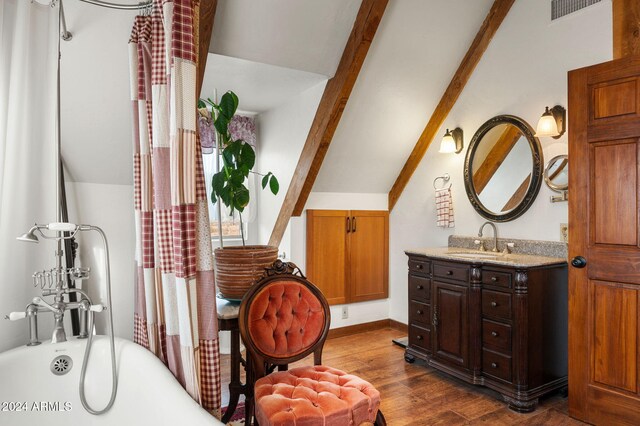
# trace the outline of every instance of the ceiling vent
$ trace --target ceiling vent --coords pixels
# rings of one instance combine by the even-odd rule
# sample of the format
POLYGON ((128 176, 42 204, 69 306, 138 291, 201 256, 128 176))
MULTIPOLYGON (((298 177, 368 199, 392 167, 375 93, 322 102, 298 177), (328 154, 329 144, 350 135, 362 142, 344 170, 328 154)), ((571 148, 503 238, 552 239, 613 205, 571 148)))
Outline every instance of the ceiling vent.
POLYGON ((602 0, 551 0, 551 21, 555 20, 584 8, 600 2, 602 0))

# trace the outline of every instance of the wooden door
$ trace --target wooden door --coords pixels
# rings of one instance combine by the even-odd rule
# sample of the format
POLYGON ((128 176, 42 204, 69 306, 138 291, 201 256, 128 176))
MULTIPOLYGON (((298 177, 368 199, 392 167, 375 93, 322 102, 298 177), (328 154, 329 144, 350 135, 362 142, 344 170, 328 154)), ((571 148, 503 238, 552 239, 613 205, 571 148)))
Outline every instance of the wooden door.
POLYGON ((358 302, 388 298, 388 211, 354 211, 351 214, 351 227, 349 235, 350 302, 358 302))
POLYGON ((307 277, 313 283, 320 288, 330 304, 340 304, 347 303, 348 294, 347 289, 348 272, 347 257, 347 231, 351 226, 349 212, 342 210, 307 210, 306 268, 307 277))
POLYGON ((569 256, 571 263, 569 276, 569 414, 592 424, 640 424, 639 350, 638 343, 640 335, 638 293, 640 286, 639 191, 638 180, 640 139, 640 57, 631 57, 569 72, 569 175, 569 256))
POLYGON ((469 329, 468 306, 468 291, 467 287, 435 281, 433 281, 433 319, 432 323, 435 334, 433 353, 435 358, 461 367, 468 368, 469 353, 468 336, 469 329))

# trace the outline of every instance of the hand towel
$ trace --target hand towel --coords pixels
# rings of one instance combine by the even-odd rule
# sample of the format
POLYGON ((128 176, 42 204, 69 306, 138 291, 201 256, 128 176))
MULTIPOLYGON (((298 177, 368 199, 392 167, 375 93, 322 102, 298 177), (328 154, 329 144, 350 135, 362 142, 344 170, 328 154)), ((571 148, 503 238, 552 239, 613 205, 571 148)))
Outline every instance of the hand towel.
POLYGON ((451 187, 436 190, 435 200, 436 204, 437 222, 437 227, 450 228, 455 227, 452 199, 451 187))

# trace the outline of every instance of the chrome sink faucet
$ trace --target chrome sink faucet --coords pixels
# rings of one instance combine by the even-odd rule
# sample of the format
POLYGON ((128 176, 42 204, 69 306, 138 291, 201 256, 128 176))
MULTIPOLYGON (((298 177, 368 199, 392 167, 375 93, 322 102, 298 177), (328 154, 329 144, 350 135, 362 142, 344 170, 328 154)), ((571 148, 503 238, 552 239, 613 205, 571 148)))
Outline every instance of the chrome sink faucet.
POLYGON ((494 223, 488 221, 484 223, 483 223, 480 228, 478 233, 478 237, 483 237, 483 230, 486 225, 490 225, 493 229, 494 237, 494 248, 491 250, 494 252, 498 252, 497 245, 498 234, 497 233, 497 229, 494 223))

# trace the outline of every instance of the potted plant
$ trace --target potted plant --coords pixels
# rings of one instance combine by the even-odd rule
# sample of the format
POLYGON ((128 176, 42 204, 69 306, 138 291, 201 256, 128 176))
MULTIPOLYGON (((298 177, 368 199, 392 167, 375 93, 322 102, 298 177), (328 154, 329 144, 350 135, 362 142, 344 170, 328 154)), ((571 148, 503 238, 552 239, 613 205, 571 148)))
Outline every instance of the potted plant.
MULTIPOLYGON (((255 152, 252 146, 232 131, 239 118, 236 114, 239 101, 235 93, 229 91, 221 97, 219 104, 213 101, 200 99, 198 105, 200 117, 209 117, 217 133, 217 155, 221 156, 223 167, 212 176, 211 202, 215 204, 218 200, 228 208, 231 215, 238 213, 243 246, 221 247, 214 250, 216 283, 220 294, 227 299, 240 300, 248 289, 262 276, 265 267, 270 267, 277 258, 278 248, 273 246, 255 245, 246 245, 242 220, 242 213, 250 201, 250 193, 245 182, 251 173, 262 175, 262 189, 268 187, 274 195, 280 190, 277 178, 270 172, 263 174, 253 171, 256 158, 255 152), (207 104, 211 106, 211 116, 206 106, 207 104)), ((220 232, 221 242, 223 237, 220 232)))

